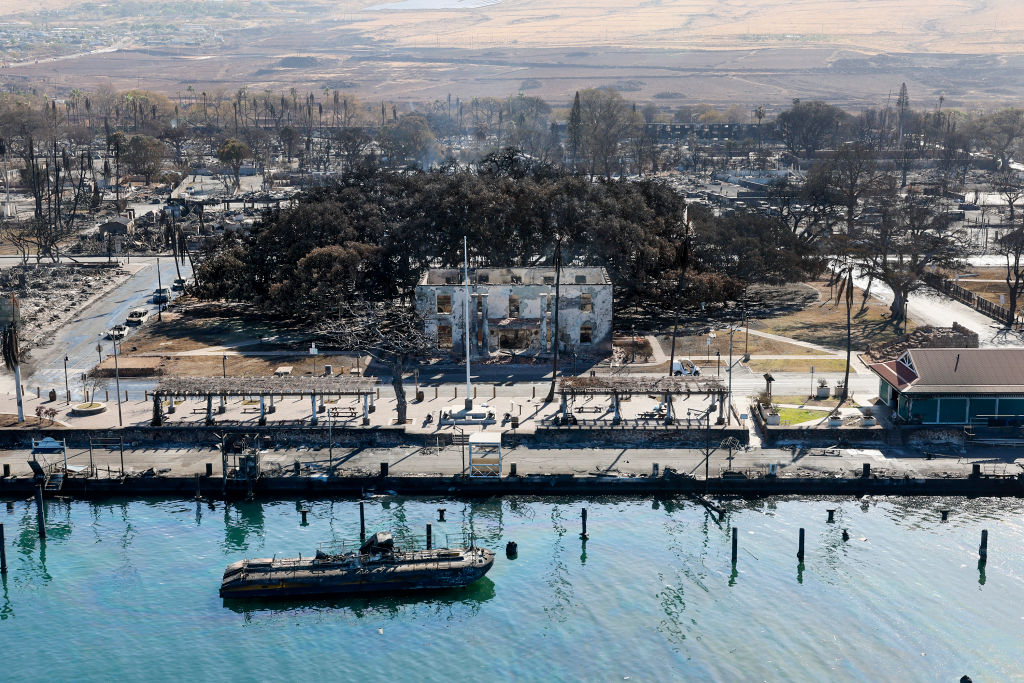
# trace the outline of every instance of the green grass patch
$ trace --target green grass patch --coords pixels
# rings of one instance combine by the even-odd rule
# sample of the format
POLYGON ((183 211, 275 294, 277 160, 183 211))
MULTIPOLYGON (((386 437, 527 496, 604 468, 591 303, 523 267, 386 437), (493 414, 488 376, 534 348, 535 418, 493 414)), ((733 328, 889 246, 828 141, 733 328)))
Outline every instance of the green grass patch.
POLYGON ((779 408, 780 420, 781 426, 789 426, 817 419, 822 419, 828 415, 828 411, 800 409, 801 408, 779 408))

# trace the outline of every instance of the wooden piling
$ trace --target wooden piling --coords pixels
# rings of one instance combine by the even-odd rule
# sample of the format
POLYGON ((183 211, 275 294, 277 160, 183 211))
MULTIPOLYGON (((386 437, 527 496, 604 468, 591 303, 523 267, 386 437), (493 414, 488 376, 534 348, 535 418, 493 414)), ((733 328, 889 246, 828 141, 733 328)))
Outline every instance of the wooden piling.
POLYGON ((805 531, 804 527, 799 529, 798 551, 797 556, 800 563, 803 563, 805 555, 805 531))
POLYGON ((835 509, 827 509, 827 523, 834 523, 835 519, 834 520, 834 515, 836 511, 835 509))
POLYGON ((734 567, 737 563, 738 553, 738 530, 736 527, 732 527, 732 535, 731 558, 731 563, 734 567))
POLYGON ((492 385, 492 400, 497 398, 496 397, 497 391, 497 387, 496 385, 492 385))
POLYGON ((438 399, 439 395, 439 389, 436 385, 435 387, 435 399, 438 399))
POLYGON ((582 530, 580 536, 583 540, 589 538, 589 535, 587 531, 587 509, 583 508, 581 512, 582 530))
POLYGON ((37 486, 35 494, 36 500, 38 533, 39 537, 44 539, 46 538, 45 517, 45 513, 43 505, 43 497, 42 486, 37 486))
POLYGON ((440 508, 437 510, 438 514, 438 521, 440 522, 444 522, 445 520, 445 516, 446 508, 440 508))
POLYGON ((947 510, 942 510, 940 511, 941 515, 941 521, 945 522, 948 521, 948 517, 949 511, 947 510))
POLYGON ((301 517, 301 524, 306 526, 307 522, 307 517, 309 510, 304 507, 299 510, 301 517))
POLYGON ((6 550, 5 546, 4 525, 0 522, 0 574, 6 574, 7 572, 6 550))
POLYGON ((360 542, 362 543, 365 539, 365 517, 364 502, 360 500, 359 507, 360 533, 360 542))
POLYGON ((432 526, 429 522, 426 525, 426 549, 431 551, 432 547, 432 526))
POLYGON ((981 535, 981 540, 979 550, 979 560, 983 563, 987 561, 988 530, 982 530, 981 535))

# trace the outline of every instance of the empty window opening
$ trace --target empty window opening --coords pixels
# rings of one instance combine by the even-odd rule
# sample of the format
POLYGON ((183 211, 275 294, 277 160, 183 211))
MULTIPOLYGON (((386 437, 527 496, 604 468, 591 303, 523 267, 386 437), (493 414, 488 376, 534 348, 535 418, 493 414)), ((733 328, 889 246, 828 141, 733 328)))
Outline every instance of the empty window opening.
POLYGON ((476 311, 478 315, 483 313, 483 297, 479 295, 476 299, 476 311))
POLYGON ((511 280, 511 284, 516 285, 521 285, 523 281, 522 282, 522 277, 519 275, 511 275, 510 282, 511 280))
POLYGON ((521 350, 529 348, 532 338, 532 333, 527 330, 503 330, 499 332, 499 348, 511 350, 521 350))
POLYGON ((543 276, 543 283, 546 285, 551 285, 555 284, 555 277, 553 276, 543 276))
POLYGON ((580 308, 579 306, 581 312, 593 312, 593 306, 592 295, 586 294, 581 294, 580 299, 580 308))
POLYGON ((510 295, 508 302, 508 317, 512 318, 516 318, 520 317, 520 298, 515 295, 510 295))
POLYGON ((576 275, 575 278, 575 284, 587 284, 587 282, 586 275, 576 275))
POLYGON ((593 343, 593 333, 592 326, 588 325, 585 325, 580 327, 580 344, 589 344, 593 343))
POLYGON ((451 295, 437 295, 437 303, 436 312, 439 314, 450 314, 452 310, 452 300, 451 295))
POLYGON ((451 326, 444 325, 438 326, 437 343, 438 348, 445 349, 451 349, 453 345, 452 338, 452 330, 451 326))
POLYGON ((477 282, 483 284, 489 283, 489 274, 485 273, 477 273, 477 282))

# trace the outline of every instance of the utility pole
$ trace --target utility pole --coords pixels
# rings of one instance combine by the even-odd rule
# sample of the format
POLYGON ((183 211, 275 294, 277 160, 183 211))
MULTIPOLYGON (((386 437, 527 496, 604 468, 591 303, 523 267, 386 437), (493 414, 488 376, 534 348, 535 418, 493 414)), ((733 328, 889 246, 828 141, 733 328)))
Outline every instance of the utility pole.
POLYGON ((466 236, 464 236, 464 326, 466 377, 466 385, 465 410, 470 411, 473 407, 473 402, 471 384, 470 351, 470 338, 469 334, 470 318, 470 308, 469 303, 470 295, 468 269, 468 241, 466 236))
POLYGON ((66 389, 67 401, 70 404, 71 397, 68 376, 67 365, 69 358, 66 354, 63 359, 64 367, 64 373, 66 389))

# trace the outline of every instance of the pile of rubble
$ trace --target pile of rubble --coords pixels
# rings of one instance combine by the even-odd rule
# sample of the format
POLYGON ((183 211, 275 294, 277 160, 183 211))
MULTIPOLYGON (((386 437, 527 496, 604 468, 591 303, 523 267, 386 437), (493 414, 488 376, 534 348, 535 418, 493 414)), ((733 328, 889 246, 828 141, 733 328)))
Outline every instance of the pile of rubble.
POLYGON ((46 264, 36 265, 17 265, 0 271, 0 296, 8 298, 16 296, 20 311, 21 323, 20 333, 22 350, 26 351, 33 347, 43 345, 53 338, 53 332, 79 312, 94 298, 124 282, 131 274, 127 271, 118 267, 98 267, 98 265, 46 264))

